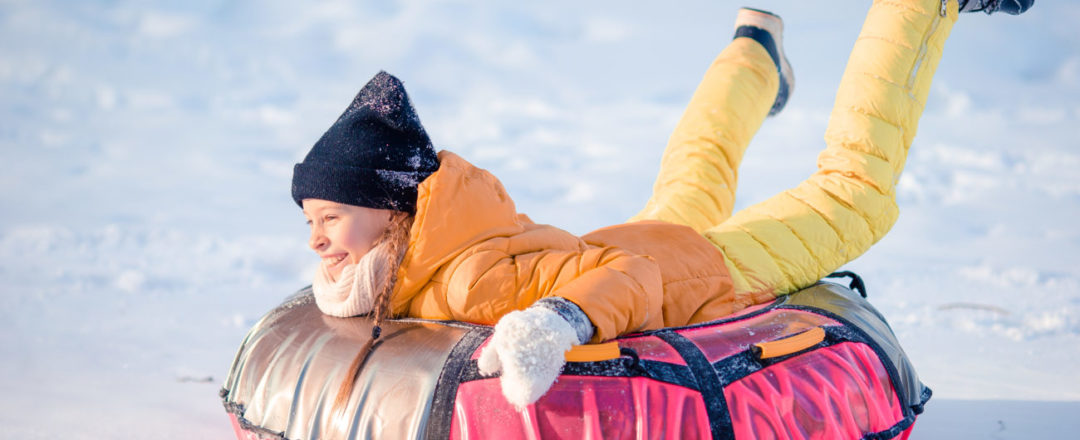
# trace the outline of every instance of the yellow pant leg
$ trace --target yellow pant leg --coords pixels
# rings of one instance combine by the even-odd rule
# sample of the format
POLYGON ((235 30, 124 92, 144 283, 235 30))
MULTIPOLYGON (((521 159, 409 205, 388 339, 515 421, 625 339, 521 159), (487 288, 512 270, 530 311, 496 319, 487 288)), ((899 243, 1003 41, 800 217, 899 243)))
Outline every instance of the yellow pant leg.
POLYGON ((827 147, 818 157, 818 171, 796 187, 745 209, 703 234, 723 251, 734 282, 737 306, 763 302, 809 285, 865 252, 889 230, 898 216, 894 188, 905 161, 946 39, 956 18, 957 2, 950 2, 946 17, 940 15, 941 0, 877 0, 870 9, 843 76, 825 138, 827 147))
POLYGON ((765 49, 760 44, 749 38, 736 38, 718 55, 704 76, 668 142, 651 197, 644 209, 629 221, 660 220, 689 226, 700 232, 719 223, 731 215, 737 183, 737 169, 749 142, 761 125, 774 101, 779 85, 779 77, 775 65, 765 49))

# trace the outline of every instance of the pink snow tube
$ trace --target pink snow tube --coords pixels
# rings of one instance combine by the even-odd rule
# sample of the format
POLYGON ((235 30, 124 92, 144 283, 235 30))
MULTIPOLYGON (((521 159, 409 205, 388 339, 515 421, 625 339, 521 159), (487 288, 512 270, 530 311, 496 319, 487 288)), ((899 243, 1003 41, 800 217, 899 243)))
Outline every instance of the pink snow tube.
POLYGON ((585 439, 704 438, 739 439, 905 439, 931 393, 919 380, 884 319, 864 299, 838 284, 824 283, 718 321, 688 327, 666 329, 618 338, 609 359, 568 363, 553 388, 525 411, 516 411, 501 396, 498 379, 480 376, 475 359, 490 333, 490 327, 416 320, 395 321, 384 331, 384 340, 363 366, 343 420, 329 420, 334 395, 344 379, 343 371, 371 327, 366 318, 323 318, 303 294, 270 314, 252 330, 239 352, 222 395, 240 439, 272 437, 295 439, 393 437, 456 439, 524 439, 547 438, 585 439))

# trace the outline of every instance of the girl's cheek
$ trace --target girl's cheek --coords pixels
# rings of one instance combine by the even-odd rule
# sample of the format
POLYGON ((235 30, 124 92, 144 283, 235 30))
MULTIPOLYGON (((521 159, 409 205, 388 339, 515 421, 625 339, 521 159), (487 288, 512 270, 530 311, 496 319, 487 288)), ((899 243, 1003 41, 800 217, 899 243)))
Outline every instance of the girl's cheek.
POLYGON ((347 229, 342 230, 338 230, 336 235, 337 239, 337 244, 341 247, 348 249, 352 249, 353 243, 352 236, 347 229))

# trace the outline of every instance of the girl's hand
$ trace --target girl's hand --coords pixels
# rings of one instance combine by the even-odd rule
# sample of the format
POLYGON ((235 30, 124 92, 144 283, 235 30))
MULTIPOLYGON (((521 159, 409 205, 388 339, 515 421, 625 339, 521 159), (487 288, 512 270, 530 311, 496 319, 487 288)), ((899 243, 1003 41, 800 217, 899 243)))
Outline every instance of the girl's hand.
POLYGON ((501 390, 506 399, 519 410, 536 401, 548 391, 557 378, 565 362, 565 354, 573 345, 581 343, 577 332, 571 324, 558 313, 548 308, 534 306, 522 311, 513 311, 502 317, 495 326, 493 335, 477 361, 480 373, 488 376, 501 373, 501 390))

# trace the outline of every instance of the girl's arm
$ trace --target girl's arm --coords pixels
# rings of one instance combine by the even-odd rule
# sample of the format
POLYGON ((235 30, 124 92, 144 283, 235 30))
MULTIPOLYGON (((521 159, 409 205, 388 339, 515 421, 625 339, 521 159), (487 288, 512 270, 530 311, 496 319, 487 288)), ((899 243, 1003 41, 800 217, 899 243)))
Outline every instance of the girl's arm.
POLYGON ((454 319, 473 322, 494 323, 511 311, 525 309, 542 298, 561 297, 580 307, 596 329, 592 342, 608 340, 625 333, 662 327, 662 283, 659 269, 650 257, 632 254, 617 248, 608 247, 594 248, 585 246, 583 250, 552 250, 513 255, 497 250, 486 250, 463 256, 450 275, 446 301, 454 319))

